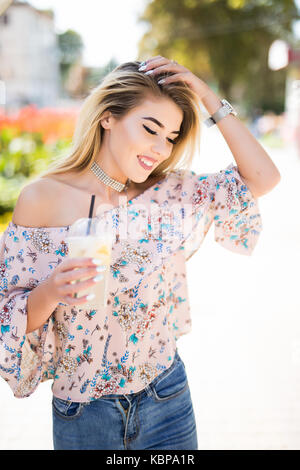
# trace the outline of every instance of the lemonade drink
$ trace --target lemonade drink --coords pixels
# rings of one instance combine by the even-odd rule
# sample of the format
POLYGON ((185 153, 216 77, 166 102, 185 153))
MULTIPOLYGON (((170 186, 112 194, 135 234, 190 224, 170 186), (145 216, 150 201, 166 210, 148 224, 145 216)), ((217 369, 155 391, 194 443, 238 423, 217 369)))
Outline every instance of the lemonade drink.
MULTIPOLYGON (((80 219, 76 225, 74 224, 67 237, 67 241, 69 250, 69 255, 71 258, 84 257, 89 257, 99 259, 106 268, 101 274, 103 275, 103 279, 97 282, 94 286, 90 287, 86 290, 78 292, 78 296, 82 297, 82 296, 90 294, 95 294, 94 298, 84 304, 85 308, 89 308, 93 309, 106 306, 107 302, 108 288, 108 282, 110 270, 111 253, 112 245, 112 235, 109 233, 98 233, 94 224, 88 229, 92 228, 92 234, 86 235, 86 219, 80 219)), ((90 276, 81 278, 81 280, 87 279, 90 276)))

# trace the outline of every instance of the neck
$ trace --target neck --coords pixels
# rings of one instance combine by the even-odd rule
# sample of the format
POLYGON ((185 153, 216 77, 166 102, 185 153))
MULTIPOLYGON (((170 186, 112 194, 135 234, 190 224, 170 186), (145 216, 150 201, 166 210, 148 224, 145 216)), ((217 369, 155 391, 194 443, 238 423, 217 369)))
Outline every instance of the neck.
POLYGON ((127 177, 114 162, 114 160, 112 156, 110 158, 109 153, 106 149, 105 151, 104 144, 99 153, 95 158, 95 162, 109 177, 123 184, 126 184, 128 178, 127 177))
POLYGON ((106 196, 109 200, 112 195, 125 195, 130 184, 130 180, 126 178, 126 182, 124 183, 110 176, 102 167, 102 166, 97 163, 97 161, 94 161, 90 168, 91 171, 95 176, 104 187, 104 191, 106 196))

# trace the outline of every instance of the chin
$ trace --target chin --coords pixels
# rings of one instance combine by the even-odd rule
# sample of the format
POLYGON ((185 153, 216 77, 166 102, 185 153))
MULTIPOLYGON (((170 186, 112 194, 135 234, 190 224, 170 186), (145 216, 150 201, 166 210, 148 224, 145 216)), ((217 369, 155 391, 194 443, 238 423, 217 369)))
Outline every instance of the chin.
POLYGON ((151 173, 147 174, 146 173, 144 177, 140 176, 139 177, 136 175, 132 178, 129 177, 132 182, 137 183, 142 183, 144 182, 150 177, 151 173))

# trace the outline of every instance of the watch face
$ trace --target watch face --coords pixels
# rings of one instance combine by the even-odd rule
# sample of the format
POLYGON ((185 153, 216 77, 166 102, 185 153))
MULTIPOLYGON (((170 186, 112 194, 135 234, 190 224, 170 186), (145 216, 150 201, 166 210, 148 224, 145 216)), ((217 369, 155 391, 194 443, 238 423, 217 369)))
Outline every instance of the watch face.
POLYGON ((237 113, 229 102, 225 99, 223 99, 222 102, 224 107, 229 110, 229 112, 235 115, 237 115, 237 113))

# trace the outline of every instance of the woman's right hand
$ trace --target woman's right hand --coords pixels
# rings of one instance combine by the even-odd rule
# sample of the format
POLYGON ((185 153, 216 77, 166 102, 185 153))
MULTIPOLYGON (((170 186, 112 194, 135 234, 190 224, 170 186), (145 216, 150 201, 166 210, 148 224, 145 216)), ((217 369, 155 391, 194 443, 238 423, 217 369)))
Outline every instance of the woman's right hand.
POLYGON ((70 305, 80 305, 85 303, 91 298, 88 294, 77 298, 73 296, 81 291, 84 291, 92 287, 103 278, 103 274, 99 274, 104 271, 107 267, 102 265, 100 260, 94 260, 98 263, 96 265, 91 258, 66 258, 62 263, 57 266, 51 275, 46 281, 47 285, 47 291, 53 300, 70 305), (75 283, 71 283, 72 281, 80 281, 75 283), (81 281, 81 279, 86 279, 81 281))

